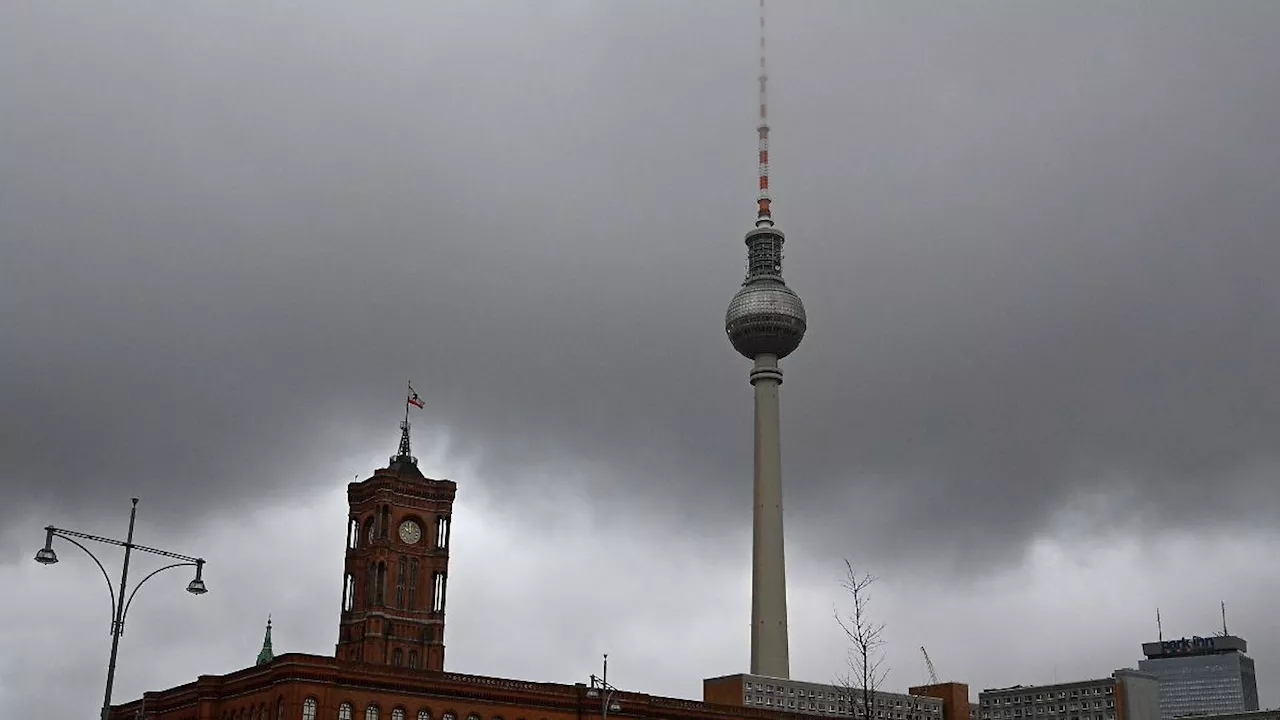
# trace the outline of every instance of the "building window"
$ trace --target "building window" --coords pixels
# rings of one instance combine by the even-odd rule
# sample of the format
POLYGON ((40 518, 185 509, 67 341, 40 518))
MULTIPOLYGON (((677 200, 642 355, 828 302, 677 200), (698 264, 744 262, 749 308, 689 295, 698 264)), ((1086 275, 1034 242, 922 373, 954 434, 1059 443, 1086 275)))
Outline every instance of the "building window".
POLYGON ((432 612, 443 612, 445 605, 445 595, 447 582, 445 573, 442 571, 436 571, 434 575, 433 600, 432 612))
POLYGON ((419 661, 418 652, 412 649, 409 651, 408 662, 408 668, 415 669, 419 667, 419 661))
POLYGON ((313 697, 309 697, 304 700, 303 706, 302 719, 305 720, 316 720, 317 708, 317 700, 313 697))
POLYGON ((346 573, 344 585, 343 608, 344 611, 350 611, 354 604, 355 585, 353 577, 350 573, 346 573))
POLYGON ((418 711, 417 716, 417 720, 431 720, 430 713, 428 709, 423 708, 418 711))
POLYGON ((365 720, 379 720, 379 707, 375 704, 371 704, 367 706, 365 714, 365 720))
POLYGON ((277 720, 284 720, 284 701, 283 697, 278 699, 277 706, 277 720))
POLYGON ((456 720, 456 715, 450 711, 446 711, 443 716, 441 720, 456 720))
POLYGON ((449 530, 450 520, 448 516, 441 515, 437 517, 437 528, 436 547, 440 549, 447 549, 449 541, 449 530))
POLYGON ((347 702, 343 702, 339 707, 338 716, 338 720, 352 720, 353 714, 353 707, 351 703, 347 702))
POLYGON ((407 558, 401 556, 398 562, 395 597, 395 604, 397 608, 404 609, 405 591, 405 583, 407 571, 407 558))
POLYGON ((393 666, 400 667, 403 663, 403 652, 401 648, 396 648, 393 650, 392 661, 393 666))
POLYGON ((416 583, 419 570, 418 560, 412 557, 409 561, 408 586, 408 609, 416 609, 416 583))
POLYGON ((406 716, 404 708, 396 708, 392 710, 391 720, 405 720, 406 716))

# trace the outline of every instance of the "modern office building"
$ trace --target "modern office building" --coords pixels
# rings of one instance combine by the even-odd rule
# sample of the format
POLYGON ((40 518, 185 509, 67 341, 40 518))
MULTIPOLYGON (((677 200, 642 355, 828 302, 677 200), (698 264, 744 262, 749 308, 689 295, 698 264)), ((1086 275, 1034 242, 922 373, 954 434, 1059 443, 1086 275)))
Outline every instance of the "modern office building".
POLYGON ((908 688, 908 694, 937 698, 943 700, 943 712, 944 720, 979 720, 980 706, 976 703, 970 701, 969 694, 969 687, 966 683, 950 682, 938 682, 933 684, 908 688))
POLYGON ((1249 712, 1258 710, 1259 706, 1254 661, 1246 655, 1247 643, 1242 637, 1223 635, 1143 643, 1143 653, 1147 657, 1138 664, 1140 669, 1156 676, 1160 682, 1161 720, 1182 716, 1249 712))
POLYGON ((1130 669, 1122 669, 1114 672, 1111 677, 1039 686, 1017 686, 1000 689, 986 689, 979 694, 980 720, 1157 720, 1160 716, 1159 682, 1155 675, 1130 669))
POLYGON ((1182 716, 1188 720, 1280 720, 1280 709, 1272 709, 1268 710, 1261 710, 1203 715, 1194 715, 1182 716))
MULTIPOLYGON (((816 683, 749 674, 736 674, 703 680, 703 699, 705 703, 720 705, 736 705, 816 715, 844 717, 867 718, 860 691, 838 685, 816 683)), ((911 694, 895 693, 876 690, 872 720, 965 720, 965 717, 953 718, 944 713, 945 704, 942 698, 911 694)))

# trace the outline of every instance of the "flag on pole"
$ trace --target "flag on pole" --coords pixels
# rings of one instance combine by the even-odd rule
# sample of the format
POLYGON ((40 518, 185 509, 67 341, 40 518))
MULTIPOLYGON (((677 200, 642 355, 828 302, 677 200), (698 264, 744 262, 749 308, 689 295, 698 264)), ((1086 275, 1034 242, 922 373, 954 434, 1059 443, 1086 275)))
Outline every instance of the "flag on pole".
POLYGON ((421 409, 424 408, 424 403, 410 384, 409 389, 409 395, 407 402, 421 409))

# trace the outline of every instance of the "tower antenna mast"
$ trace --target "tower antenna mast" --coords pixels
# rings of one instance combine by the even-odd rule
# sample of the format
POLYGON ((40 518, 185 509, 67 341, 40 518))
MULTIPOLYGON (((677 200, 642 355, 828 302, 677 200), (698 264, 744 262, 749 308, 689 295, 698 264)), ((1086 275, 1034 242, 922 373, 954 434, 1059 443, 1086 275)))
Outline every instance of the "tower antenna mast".
POLYGON ((1160 642, 1163 642, 1162 622, 1159 607, 1156 610, 1156 616, 1158 631, 1158 638, 1160 642))
POLYGON ((759 46, 760 55, 759 94, 758 155, 758 175, 759 179, 757 227, 772 226, 771 209, 771 200, 769 188, 769 151, 768 142, 769 130, 767 108, 767 78, 765 19, 765 0, 759 0, 759 23, 760 27, 759 46))

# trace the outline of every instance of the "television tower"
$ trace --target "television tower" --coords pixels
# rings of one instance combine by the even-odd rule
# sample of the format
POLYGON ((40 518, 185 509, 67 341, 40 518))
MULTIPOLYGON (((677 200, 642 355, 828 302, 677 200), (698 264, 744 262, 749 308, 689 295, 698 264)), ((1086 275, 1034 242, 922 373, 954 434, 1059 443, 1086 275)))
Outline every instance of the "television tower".
POLYGON ((773 223, 770 205, 768 143, 769 128, 767 119, 764 0, 760 0, 760 57, 758 147, 759 157, 759 187, 755 227, 746 233, 747 274, 740 290, 732 299, 726 313, 725 330, 735 350, 754 361, 749 380, 754 390, 754 455, 751 649, 750 674, 788 679, 789 667, 780 448, 779 389, 783 375, 778 362, 798 348, 807 328, 806 314, 799 296, 788 287, 782 277, 784 233, 773 223))

